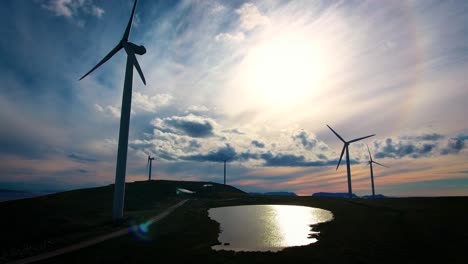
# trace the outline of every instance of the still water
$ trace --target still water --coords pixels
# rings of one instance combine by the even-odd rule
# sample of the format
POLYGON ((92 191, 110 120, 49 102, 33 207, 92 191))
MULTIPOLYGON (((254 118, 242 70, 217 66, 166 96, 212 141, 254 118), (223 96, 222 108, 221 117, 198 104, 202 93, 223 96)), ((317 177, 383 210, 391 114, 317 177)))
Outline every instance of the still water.
POLYGON ((245 206, 237 206, 213 208, 208 211, 210 218, 220 223, 221 230, 218 239, 221 244, 211 247, 215 250, 254 251, 279 251, 287 247, 307 245, 315 242, 318 240, 309 236, 318 233, 312 230, 310 225, 331 221, 334 215, 329 211, 317 208, 301 206, 277 205, 249 205, 245 206))

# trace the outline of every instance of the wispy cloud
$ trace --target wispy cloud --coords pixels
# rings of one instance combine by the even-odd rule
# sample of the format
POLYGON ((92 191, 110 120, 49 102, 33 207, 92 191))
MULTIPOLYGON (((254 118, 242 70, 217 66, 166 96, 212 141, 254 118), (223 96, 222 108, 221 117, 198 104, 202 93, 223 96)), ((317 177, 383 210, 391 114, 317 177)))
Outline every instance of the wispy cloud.
POLYGON ((257 6, 252 3, 244 3, 240 8, 236 10, 236 12, 239 16, 239 20, 241 29, 248 30, 252 30, 259 26, 261 26, 269 24, 269 18, 261 13, 258 9, 257 6))
POLYGON ((221 33, 215 36, 215 41, 222 42, 234 42, 241 41, 245 39, 245 36, 243 32, 238 32, 234 33, 221 33))
POLYGON ((45 0, 41 2, 41 6, 46 9, 52 12, 57 16, 61 16, 69 18, 76 17, 80 13, 91 15, 100 18, 104 15, 105 12, 103 8, 95 5, 92 0, 45 0))
POLYGON ((171 95, 167 94, 158 94, 153 96, 149 96, 141 93, 139 92, 134 92, 132 97, 133 103, 135 110, 136 111, 140 110, 148 112, 154 112, 159 109, 158 108, 168 105, 173 98, 171 95))

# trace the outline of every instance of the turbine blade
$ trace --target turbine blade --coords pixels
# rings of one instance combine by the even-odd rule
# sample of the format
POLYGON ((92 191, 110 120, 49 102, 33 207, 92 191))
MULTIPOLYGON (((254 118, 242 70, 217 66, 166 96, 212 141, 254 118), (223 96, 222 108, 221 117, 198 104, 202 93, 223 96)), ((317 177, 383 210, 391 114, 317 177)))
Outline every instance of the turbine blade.
POLYGON ((366 145, 368 150, 370 161, 373 161, 372 158, 369 147, 368 146, 366 142, 366 145))
POLYGON ((328 125, 327 125, 330 130, 342 141, 345 143, 347 142, 336 132, 328 125))
POLYGON ((130 18, 125 31, 122 39, 126 41, 128 41, 128 39, 130 32, 133 19, 136 6, 137 2, 137 0, 135 0, 132 11, 130 18))
POLYGON ((360 140, 374 136, 376 135, 374 134, 371 135, 355 139, 352 140, 347 143, 352 143, 360 140))
POLYGON ((346 146, 345 144, 344 146, 341 153, 339 161, 337 165, 336 170, 337 170, 340 164, 345 150, 346 146))
POLYGON ((140 66, 138 62, 134 52, 132 52, 131 55, 129 53, 129 57, 130 55, 131 57, 132 55, 133 63, 139 74, 144 84, 146 85, 146 81, 140 66))
POLYGON ((82 80, 84 78, 96 69, 103 64, 119 51, 122 47, 122 46, 120 43, 110 51, 99 63, 83 76, 78 80, 82 80))
POLYGON ((384 167, 389 168, 389 167, 374 161, 371 161, 376 164, 384 167))

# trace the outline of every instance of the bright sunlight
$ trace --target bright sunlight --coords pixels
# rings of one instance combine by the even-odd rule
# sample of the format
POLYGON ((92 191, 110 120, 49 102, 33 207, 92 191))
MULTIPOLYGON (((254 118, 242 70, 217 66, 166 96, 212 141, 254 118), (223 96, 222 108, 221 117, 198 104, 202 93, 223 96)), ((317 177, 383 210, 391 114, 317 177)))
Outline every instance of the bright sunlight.
POLYGON ((326 50, 319 46, 319 43, 313 41, 300 34, 283 34, 283 35, 263 41, 252 49, 247 56, 244 62, 244 87, 247 93, 255 98, 258 104, 265 106, 274 105, 280 107, 285 107, 293 105, 304 99, 319 90, 328 67, 326 59, 326 50))

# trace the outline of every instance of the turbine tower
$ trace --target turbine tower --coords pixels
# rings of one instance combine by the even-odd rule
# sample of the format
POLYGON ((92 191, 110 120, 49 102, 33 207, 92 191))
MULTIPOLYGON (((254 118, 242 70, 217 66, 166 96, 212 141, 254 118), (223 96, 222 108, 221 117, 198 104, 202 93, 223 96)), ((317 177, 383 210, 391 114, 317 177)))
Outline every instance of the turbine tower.
POLYGON ((388 168, 388 167, 384 165, 374 161, 372 158, 369 148, 366 143, 366 145, 368 150, 369 156, 368 166, 369 164, 370 166, 371 183, 372 191, 372 198, 375 198, 374 179, 373 172, 373 163, 374 163, 381 166, 388 168))
POLYGON ((228 159, 225 159, 224 162, 224 185, 226 185, 226 163, 228 159))
POLYGON ((152 162, 155 158, 150 156, 149 154, 148 157, 148 161, 147 165, 149 168, 149 179, 147 180, 151 181, 151 174, 152 166, 152 162))
POLYGON ((132 86, 133 76, 133 67, 135 67, 145 85, 146 83, 143 73, 137 60, 135 54, 142 55, 146 53, 145 47, 137 45, 128 41, 137 2, 137 0, 135 0, 129 21, 122 38, 116 46, 93 68, 83 76, 80 80, 84 78, 107 61, 119 51, 123 48, 127 55, 125 76, 122 100, 119 135, 117 159, 113 204, 113 220, 116 221, 123 219, 124 200, 125 194, 125 183, 126 167, 128 140, 130 115, 131 109, 132 86))
POLYGON ((350 165, 349 154, 349 144, 367 138, 374 136, 376 135, 374 134, 367 136, 358 138, 348 141, 346 141, 336 132, 328 125, 327 126, 344 144, 340 157, 339 161, 337 165, 336 170, 337 170, 341 162, 343 155, 346 149, 346 158, 347 172, 348 192, 349 198, 352 198, 352 194, 351 175, 350 165))

